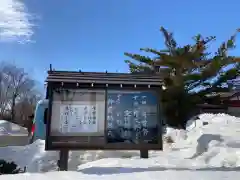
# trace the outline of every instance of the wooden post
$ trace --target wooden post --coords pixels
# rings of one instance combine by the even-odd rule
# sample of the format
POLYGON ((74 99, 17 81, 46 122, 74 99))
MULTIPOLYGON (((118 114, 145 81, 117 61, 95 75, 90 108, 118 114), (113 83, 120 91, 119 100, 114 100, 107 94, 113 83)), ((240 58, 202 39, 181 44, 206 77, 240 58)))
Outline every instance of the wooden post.
POLYGON ((149 154, 148 151, 149 150, 143 149, 141 150, 140 151, 140 158, 149 158, 149 154))
POLYGON ((52 71, 52 64, 50 64, 50 66, 49 70, 52 71))
POLYGON ((60 150, 59 157, 60 155, 60 158, 58 162, 59 170, 62 171, 67 171, 68 169, 68 164, 69 150, 60 150))

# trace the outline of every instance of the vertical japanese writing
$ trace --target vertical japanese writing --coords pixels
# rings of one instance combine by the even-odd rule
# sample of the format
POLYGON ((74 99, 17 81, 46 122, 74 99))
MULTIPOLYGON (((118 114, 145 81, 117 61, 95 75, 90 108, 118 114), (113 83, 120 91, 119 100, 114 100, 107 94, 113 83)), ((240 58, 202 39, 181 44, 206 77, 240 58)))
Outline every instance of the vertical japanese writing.
POLYGON ((61 119, 60 128, 60 132, 63 133, 67 133, 86 132, 95 132, 98 130, 97 121, 97 117, 96 119, 97 113, 97 106, 95 105, 62 105, 60 109, 60 121, 61 119))
MULTIPOLYGON (((118 110, 114 113, 116 113, 115 116, 116 114, 115 118, 116 116, 116 122, 118 127, 120 127, 124 126, 124 124, 122 120, 122 116, 123 118, 121 111, 120 112, 118 108, 115 108, 118 110)), ((115 102, 116 103, 116 107, 120 105, 121 99, 122 94, 121 96, 121 94, 117 94, 117 98, 115 102)))
POLYGON ((98 127, 97 129, 97 121, 96 123, 97 119, 96 117, 97 115, 97 109, 96 104, 94 105, 88 105, 82 106, 81 113, 82 111, 82 119, 80 119, 79 124, 80 128, 79 126, 80 131, 85 132, 93 132, 97 131, 98 127))
POLYGON ((87 124, 88 117, 89 113, 88 110, 88 106, 84 106, 83 111, 83 123, 84 125, 87 124))
POLYGON ((122 95, 120 94, 118 94, 117 97, 116 104, 120 104, 120 100, 122 95))
POLYGON ((63 107, 62 106, 61 122, 60 129, 62 130, 59 130, 63 133, 65 133, 69 132, 70 125, 72 116, 74 116, 74 111, 72 107, 68 105, 67 105, 63 107))
POLYGON ((91 108, 91 113, 90 118, 91 116, 89 123, 90 124, 91 124, 95 125, 96 123, 96 107, 94 104, 91 108))
MULTIPOLYGON (((147 136, 148 135, 147 120, 147 114, 144 110, 142 113, 142 122, 141 120, 142 128, 142 132, 143 136, 147 136)), ((147 103, 146 100, 146 96, 142 96, 141 99, 141 104, 144 105, 147 103)))
POLYGON ((70 115, 69 111, 69 107, 67 106, 66 106, 63 111, 62 122, 61 126, 63 127, 61 127, 62 133, 64 133, 68 132, 69 124, 69 113, 70 115))
POLYGON ((147 96, 141 96, 141 103, 142 105, 146 105, 147 104, 146 97, 147 96))
POLYGON ((130 110, 126 110, 125 109, 124 114, 123 128, 122 137, 125 139, 129 139, 131 134, 130 127, 131 129, 131 123, 132 111, 130 110))
POLYGON ((157 120, 156 111, 157 110, 156 105, 157 101, 155 97, 151 93, 147 92, 139 92, 133 91, 135 92, 124 92, 120 94, 117 92, 111 92, 108 94, 107 111, 107 121, 108 143, 121 143, 123 142, 128 143, 132 143, 136 144, 148 142, 155 142, 155 139, 157 139, 157 132, 158 130, 156 124, 157 120))
POLYGON ((113 104, 116 102, 111 98, 109 98, 107 104, 108 104, 107 109, 107 127, 108 133, 107 131, 109 137, 113 136, 113 131, 112 133, 113 127, 113 104))
POLYGON ((73 108, 74 116, 76 117, 76 121, 78 122, 82 119, 81 118, 79 115, 79 111, 77 110, 80 110, 76 107, 73 108))
POLYGON ((123 122, 122 124, 123 121, 121 120, 122 116, 121 112, 117 111, 119 112, 116 112, 116 119, 117 117, 116 122, 119 127, 123 126, 123 122))
POLYGON ((139 111, 140 113, 139 109, 140 111, 139 106, 139 104, 138 99, 139 101, 139 96, 133 96, 133 115, 134 125, 135 137, 136 143, 138 143, 141 135, 140 133, 141 129, 141 123, 139 117, 139 111))

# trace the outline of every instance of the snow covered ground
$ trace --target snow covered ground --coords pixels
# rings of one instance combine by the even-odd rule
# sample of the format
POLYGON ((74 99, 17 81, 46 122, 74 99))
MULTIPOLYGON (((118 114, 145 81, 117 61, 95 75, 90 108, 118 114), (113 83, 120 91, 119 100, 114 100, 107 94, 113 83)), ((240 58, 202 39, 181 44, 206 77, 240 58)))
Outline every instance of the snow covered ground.
POLYGON ((188 122, 188 127, 186 131, 182 130, 175 130, 168 127, 166 136, 170 136, 175 143, 171 144, 164 143, 164 151, 150 151, 150 159, 139 159, 139 151, 78 151, 70 153, 69 164, 69 172, 56 172, 57 167, 56 162, 58 159, 58 152, 44 152, 44 141, 37 141, 31 145, 23 147, 10 147, 0 148, 0 159, 4 159, 8 161, 14 161, 21 167, 27 167, 27 173, 15 175, 4 175, 0 176, 1 180, 29 179, 34 180, 56 179, 61 180, 76 179, 93 180, 98 179, 108 180, 113 179, 118 180, 126 178, 150 180, 194 180, 209 180, 213 178, 217 180, 229 179, 234 180, 238 180, 240 176, 240 118, 222 114, 215 115, 211 114, 201 114, 200 120, 188 122))
POLYGON ((9 121, 4 120, 0 120, 0 135, 20 135, 18 136, 22 135, 25 136, 23 135, 27 136, 28 135, 28 131, 27 128, 25 128, 17 124, 9 122, 9 121))

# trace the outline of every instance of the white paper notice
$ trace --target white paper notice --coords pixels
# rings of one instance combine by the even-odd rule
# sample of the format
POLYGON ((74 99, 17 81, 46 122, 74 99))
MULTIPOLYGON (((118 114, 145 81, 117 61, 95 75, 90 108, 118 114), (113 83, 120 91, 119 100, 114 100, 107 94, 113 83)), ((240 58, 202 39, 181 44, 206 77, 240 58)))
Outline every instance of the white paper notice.
POLYGON ((97 113, 97 106, 95 105, 61 105, 60 110, 60 120, 61 118, 60 125, 60 132, 65 133, 93 133, 98 132, 97 113))

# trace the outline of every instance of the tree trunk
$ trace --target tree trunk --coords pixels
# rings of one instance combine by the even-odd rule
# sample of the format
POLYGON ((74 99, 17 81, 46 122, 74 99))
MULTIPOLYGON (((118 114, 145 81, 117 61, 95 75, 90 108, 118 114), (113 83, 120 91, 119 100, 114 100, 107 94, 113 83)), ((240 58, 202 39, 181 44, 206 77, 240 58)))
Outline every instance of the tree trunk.
POLYGON ((15 120, 15 110, 16 100, 16 96, 14 93, 13 97, 12 102, 11 115, 11 119, 13 123, 15 120))

